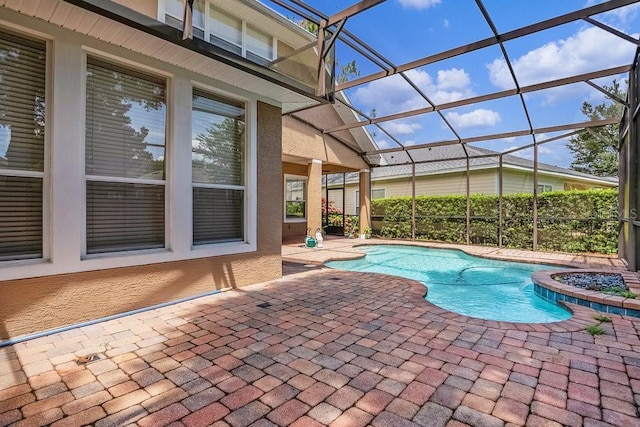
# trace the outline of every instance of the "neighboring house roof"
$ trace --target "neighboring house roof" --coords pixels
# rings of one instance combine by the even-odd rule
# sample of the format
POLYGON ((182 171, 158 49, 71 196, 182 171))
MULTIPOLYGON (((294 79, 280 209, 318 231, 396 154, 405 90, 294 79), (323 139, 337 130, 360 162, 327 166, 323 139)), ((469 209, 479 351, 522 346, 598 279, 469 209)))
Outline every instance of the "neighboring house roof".
MULTIPOLYGON (((422 176, 461 172, 466 171, 466 159, 460 158, 461 148, 455 145, 434 147, 435 152, 432 160, 441 159, 443 160, 415 164, 415 170, 416 176, 422 176)), ((562 176, 566 178, 610 186, 618 185, 618 177, 600 177, 549 164, 538 162, 538 170, 543 173, 562 176)), ((499 167, 498 158, 500 153, 487 149, 467 145, 466 148, 470 158, 470 170, 492 169, 499 167), (490 157, 476 157, 478 156, 492 156, 490 157)), ((372 180, 379 180, 412 177, 412 164, 406 164, 394 165, 388 164, 381 167, 372 168, 372 180)), ((503 155, 503 168, 534 171, 534 161, 513 155, 503 155)), ((348 173, 345 178, 346 182, 357 182, 359 176, 355 173, 348 173)), ((343 182, 341 177, 329 178, 331 184, 337 184, 343 182)))

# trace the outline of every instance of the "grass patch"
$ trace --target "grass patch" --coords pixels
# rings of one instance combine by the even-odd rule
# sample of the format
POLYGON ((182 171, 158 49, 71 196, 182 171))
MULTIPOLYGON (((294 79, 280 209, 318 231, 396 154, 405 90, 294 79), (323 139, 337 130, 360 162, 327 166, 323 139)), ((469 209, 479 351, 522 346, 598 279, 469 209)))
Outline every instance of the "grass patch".
POLYGON ((588 333, 594 336, 596 335, 600 335, 605 334, 605 330, 598 324, 594 324, 587 327, 586 330, 588 333))
POLYGON ((618 296, 625 298, 635 299, 638 295, 622 287, 615 287, 610 289, 602 290, 601 292, 609 295, 618 296))
POLYGON ((611 318, 608 317, 603 315, 596 315, 598 316, 594 316, 594 319, 600 322, 605 323, 609 323, 612 321, 611 318))

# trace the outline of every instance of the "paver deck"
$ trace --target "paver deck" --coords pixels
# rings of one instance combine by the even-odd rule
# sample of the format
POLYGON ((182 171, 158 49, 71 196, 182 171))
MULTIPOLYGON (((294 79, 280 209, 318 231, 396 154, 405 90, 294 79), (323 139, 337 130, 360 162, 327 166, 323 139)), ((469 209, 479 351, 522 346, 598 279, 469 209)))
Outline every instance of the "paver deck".
MULTIPOLYGON (((402 278, 286 264, 284 278, 164 307, 0 348, 0 425, 191 426, 321 426, 462 426, 524 425, 539 426, 640 426, 640 319, 611 315, 612 322, 603 324, 606 334, 594 337, 584 331, 597 312, 577 306, 571 320, 549 324, 517 324, 473 319, 442 310, 424 300, 424 285, 402 278), (100 359, 79 365, 73 359, 96 353, 100 359)), ((296 246, 282 248, 284 256, 310 262, 321 256, 336 257, 330 250, 353 256, 353 242, 327 241, 327 252, 309 250, 305 259, 296 246)))

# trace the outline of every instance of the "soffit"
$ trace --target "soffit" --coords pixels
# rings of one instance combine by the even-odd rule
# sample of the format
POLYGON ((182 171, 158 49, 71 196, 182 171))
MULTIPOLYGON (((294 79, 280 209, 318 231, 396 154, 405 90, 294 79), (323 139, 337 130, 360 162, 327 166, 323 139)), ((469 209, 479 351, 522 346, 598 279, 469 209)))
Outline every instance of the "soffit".
MULTIPOLYGON (((205 76, 255 94, 282 105, 283 113, 319 104, 319 101, 250 73, 203 55, 188 48, 111 19, 61 0, 0 0, 0 6, 33 17, 37 18, 76 32, 150 57, 205 76)), ((153 20, 159 26, 166 27, 163 23, 153 20)), ((142 16, 136 12, 131 10, 131 14, 142 16)), ((268 69, 264 72, 274 75, 268 69)))

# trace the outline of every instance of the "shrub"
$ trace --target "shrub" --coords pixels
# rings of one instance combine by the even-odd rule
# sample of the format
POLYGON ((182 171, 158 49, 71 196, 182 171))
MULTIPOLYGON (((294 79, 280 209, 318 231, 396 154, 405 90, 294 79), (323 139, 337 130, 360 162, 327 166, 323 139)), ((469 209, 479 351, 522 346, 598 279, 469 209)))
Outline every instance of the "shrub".
MULTIPOLYGON (((618 227, 618 190, 588 190, 584 191, 562 191, 541 193, 538 198, 538 249, 571 252, 617 253, 618 227)), ((416 196, 416 239, 458 243, 466 243, 466 216, 467 206, 466 197, 462 195, 445 196, 416 196)), ((533 194, 524 193, 504 195, 502 205, 502 245, 511 248, 531 249, 533 245, 533 194)), ((372 200, 372 223, 374 232, 388 238, 410 238, 412 230, 411 221, 411 196, 372 200)), ((497 195, 471 195, 470 200, 470 241, 475 244, 498 245, 499 225, 499 199, 497 195)))

